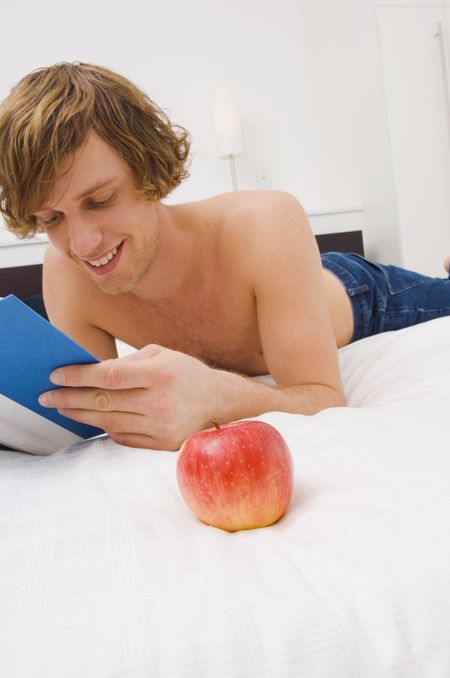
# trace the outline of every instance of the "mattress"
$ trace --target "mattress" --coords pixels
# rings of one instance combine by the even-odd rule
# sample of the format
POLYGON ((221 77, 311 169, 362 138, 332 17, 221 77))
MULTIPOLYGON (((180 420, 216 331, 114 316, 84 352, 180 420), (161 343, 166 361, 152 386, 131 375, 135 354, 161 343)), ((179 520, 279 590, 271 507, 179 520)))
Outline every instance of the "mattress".
POLYGON ((9 678, 145 678, 270 678, 449 678, 450 662, 450 317, 399 331, 375 336, 340 349, 339 356, 349 407, 327 409, 313 416, 271 412, 257 418, 272 424, 282 433, 292 452, 295 471, 294 495, 287 516, 269 528, 230 533, 200 523, 182 501, 175 478, 178 453, 126 448, 106 438, 85 442, 43 457, 14 452, 0 452, 0 674, 9 678))

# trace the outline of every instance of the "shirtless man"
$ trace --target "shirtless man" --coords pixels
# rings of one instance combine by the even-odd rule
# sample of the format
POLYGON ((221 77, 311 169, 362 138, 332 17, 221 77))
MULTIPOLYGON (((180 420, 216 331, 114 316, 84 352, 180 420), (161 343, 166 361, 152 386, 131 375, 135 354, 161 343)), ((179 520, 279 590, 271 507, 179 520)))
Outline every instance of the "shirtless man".
POLYGON ((71 418, 103 428, 118 443, 146 448, 176 450, 190 433, 210 426, 214 417, 220 424, 273 411, 313 414, 325 408, 346 406, 339 370, 337 349, 358 338, 360 321, 351 297, 359 295, 364 285, 348 287, 338 259, 330 259, 325 269, 303 209, 294 197, 284 192, 238 192, 188 204, 168 205, 161 201, 185 177, 189 143, 186 131, 171 124, 160 109, 126 79, 101 67, 78 64, 61 64, 27 75, 13 90, 0 109, 0 194, 2 211, 8 227, 22 237, 44 229, 50 240, 44 263, 44 298, 50 321, 102 360, 100 364, 67 367, 53 372, 52 381, 64 388, 41 395, 41 404, 57 408, 71 418), (118 360, 114 338, 120 339, 139 350, 118 360), (276 385, 268 385, 248 378, 270 373, 276 385))

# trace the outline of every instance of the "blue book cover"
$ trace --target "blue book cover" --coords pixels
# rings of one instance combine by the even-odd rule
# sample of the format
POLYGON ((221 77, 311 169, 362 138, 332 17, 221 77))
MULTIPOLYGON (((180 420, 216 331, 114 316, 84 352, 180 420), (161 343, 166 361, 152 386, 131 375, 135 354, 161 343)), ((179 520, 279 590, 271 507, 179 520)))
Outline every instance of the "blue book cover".
POLYGON ((100 361, 12 294, 0 300, 0 394, 84 439, 104 433, 101 429, 77 422, 58 413, 56 409, 42 407, 37 400, 42 392, 59 387, 50 382, 49 375, 55 369, 66 365, 95 363, 100 361))

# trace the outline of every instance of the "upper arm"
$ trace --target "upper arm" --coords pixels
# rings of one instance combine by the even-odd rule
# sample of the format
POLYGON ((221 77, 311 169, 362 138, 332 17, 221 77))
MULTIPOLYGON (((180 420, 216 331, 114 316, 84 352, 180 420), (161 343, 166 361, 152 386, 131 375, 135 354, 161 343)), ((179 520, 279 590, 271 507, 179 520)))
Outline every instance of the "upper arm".
POLYGON ((45 306, 50 322, 97 357, 103 360, 118 357, 114 338, 109 334, 91 322, 92 291, 87 284, 81 271, 77 270, 74 264, 56 251, 50 244, 45 253, 43 272, 43 294, 45 306))
POLYGON ((336 341, 327 304, 320 256, 316 241, 300 203, 292 195, 279 192, 267 196, 259 209, 254 209, 249 224, 247 251, 249 255, 249 267, 256 303, 259 332, 266 364, 275 381, 281 386, 316 384, 328 386, 344 397, 340 376, 336 341))

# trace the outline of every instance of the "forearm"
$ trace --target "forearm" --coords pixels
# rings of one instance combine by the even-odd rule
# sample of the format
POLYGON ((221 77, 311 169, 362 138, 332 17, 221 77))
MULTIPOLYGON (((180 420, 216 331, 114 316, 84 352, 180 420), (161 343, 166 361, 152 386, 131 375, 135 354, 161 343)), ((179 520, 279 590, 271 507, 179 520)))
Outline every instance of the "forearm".
POLYGON ((282 387, 265 384, 231 372, 220 372, 220 384, 217 390, 215 402, 218 411, 215 415, 218 421, 224 423, 244 418, 254 417, 270 411, 277 411, 310 415, 330 407, 341 407, 346 406, 345 397, 342 392, 329 386, 317 384, 282 387))
POLYGON ((71 419, 102 428, 117 442, 125 445, 163 450, 177 450, 188 436, 195 432, 211 426, 212 418, 220 424, 257 416, 270 411, 293 413, 313 414, 325 408, 345 406, 345 399, 341 390, 318 384, 284 387, 268 385, 234 373, 212 368, 200 360, 183 353, 152 344, 126 358, 115 360, 107 360, 94 364, 65 366, 52 373, 52 381, 61 387, 41 394, 40 405, 56 408, 71 419))

